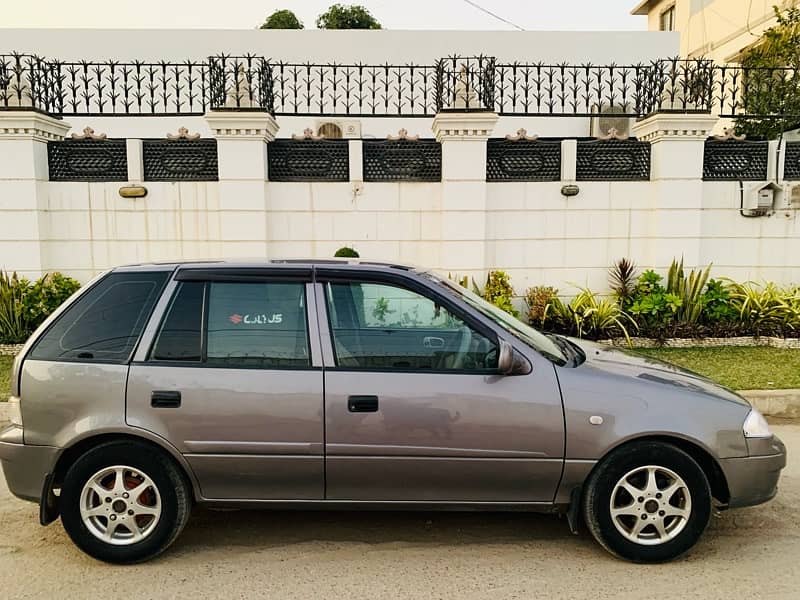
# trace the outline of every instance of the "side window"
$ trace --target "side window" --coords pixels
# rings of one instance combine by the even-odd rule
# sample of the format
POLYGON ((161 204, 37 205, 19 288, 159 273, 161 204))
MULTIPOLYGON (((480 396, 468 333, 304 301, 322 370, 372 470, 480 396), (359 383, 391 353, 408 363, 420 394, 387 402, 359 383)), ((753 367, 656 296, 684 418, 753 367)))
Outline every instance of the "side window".
POLYGON ((412 291, 396 286, 372 283, 329 283, 327 289, 327 298, 337 366, 381 370, 486 371, 497 368, 498 351, 496 343, 477 331, 431 299, 412 291))
POLYGON ((84 294, 64 312, 56 322, 39 340, 30 354, 31 359, 52 360, 92 361, 120 363, 126 362, 136 344, 153 307, 168 276, 168 272, 132 273, 113 273, 103 279, 84 294))
POLYGON ((238 366, 279 367, 310 367, 310 359, 305 304, 305 287, 303 283, 223 283, 211 282, 208 295, 206 359, 209 364, 238 366))
POLYGON ((201 353, 203 301, 205 284, 200 282, 182 282, 176 291, 161 327, 150 355, 150 360, 167 361, 201 361, 201 353))

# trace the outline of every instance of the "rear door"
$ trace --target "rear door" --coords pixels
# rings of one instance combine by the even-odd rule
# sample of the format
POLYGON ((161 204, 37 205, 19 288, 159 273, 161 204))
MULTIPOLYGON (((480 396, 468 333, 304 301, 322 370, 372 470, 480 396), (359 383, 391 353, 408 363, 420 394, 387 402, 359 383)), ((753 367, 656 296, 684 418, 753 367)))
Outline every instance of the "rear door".
POLYGON ((196 474, 203 496, 210 499, 322 499, 324 495, 323 418, 323 384, 316 319, 308 320, 311 271, 276 267, 272 269, 182 269, 164 297, 163 318, 149 326, 151 343, 139 350, 130 369, 127 398, 127 422, 165 437, 183 453, 196 474))
MULTIPOLYGON (((370 501, 524 502, 551 503, 562 471, 564 430, 560 395, 552 363, 527 348, 533 368, 529 375, 502 376, 497 373, 498 333, 453 301, 413 281, 377 275, 358 281, 362 273, 352 272, 343 277, 318 271, 321 322, 330 324, 322 329, 325 363, 326 449, 327 457, 326 490, 328 499, 370 501)), ((514 340, 521 352, 528 347, 514 340)))

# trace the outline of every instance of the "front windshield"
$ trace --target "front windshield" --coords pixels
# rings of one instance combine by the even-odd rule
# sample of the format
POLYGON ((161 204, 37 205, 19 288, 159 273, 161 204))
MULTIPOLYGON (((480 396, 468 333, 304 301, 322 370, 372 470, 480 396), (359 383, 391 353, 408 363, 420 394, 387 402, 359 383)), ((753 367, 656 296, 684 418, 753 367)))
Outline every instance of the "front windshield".
POLYGON ((490 303, 471 291, 452 281, 440 278, 429 272, 420 274, 457 296, 502 327, 511 334, 524 342, 549 359, 563 365, 568 361, 564 353, 554 341, 542 333, 490 303))

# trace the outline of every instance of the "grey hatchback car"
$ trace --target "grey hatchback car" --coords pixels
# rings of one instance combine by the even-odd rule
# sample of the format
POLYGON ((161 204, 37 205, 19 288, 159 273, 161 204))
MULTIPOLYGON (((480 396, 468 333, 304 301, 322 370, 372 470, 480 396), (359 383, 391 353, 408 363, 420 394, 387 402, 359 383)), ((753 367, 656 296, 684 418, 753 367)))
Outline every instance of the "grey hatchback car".
POLYGON ((126 266, 101 275, 73 296, 35 332, 16 360, 12 377, 12 424, 0 432, 0 457, 9 488, 16 496, 39 503, 42 525, 59 518, 74 543, 92 557, 117 564, 144 561, 164 551, 181 532, 195 503, 214 507, 499 510, 530 510, 565 514, 573 532, 582 523, 609 552, 631 561, 668 561, 691 549, 708 524, 713 504, 724 509, 758 504, 773 498, 787 454, 760 414, 738 395, 690 372, 628 352, 580 340, 542 334, 453 283, 430 272, 392 264, 321 261, 264 261, 248 263, 215 262, 126 266))

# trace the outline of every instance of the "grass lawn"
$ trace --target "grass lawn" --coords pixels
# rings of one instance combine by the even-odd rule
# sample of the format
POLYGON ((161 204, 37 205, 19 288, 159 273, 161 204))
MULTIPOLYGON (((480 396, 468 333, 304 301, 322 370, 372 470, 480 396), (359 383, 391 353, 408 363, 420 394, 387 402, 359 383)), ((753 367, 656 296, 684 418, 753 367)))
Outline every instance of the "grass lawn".
POLYGON ((800 388, 800 350, 790 350, 765 347, 722 347, 718 348, 678 348, 636 349, 644 354, 670 362, 704 375, 728 387, 739 390, 750 389, 773 389, 800 388))
POLYGON ((10 382, 11 368, 13 360, 13 357, 9 356, 0 356, 0 401, 7 401, 10 391, 10 382))

